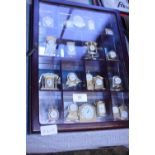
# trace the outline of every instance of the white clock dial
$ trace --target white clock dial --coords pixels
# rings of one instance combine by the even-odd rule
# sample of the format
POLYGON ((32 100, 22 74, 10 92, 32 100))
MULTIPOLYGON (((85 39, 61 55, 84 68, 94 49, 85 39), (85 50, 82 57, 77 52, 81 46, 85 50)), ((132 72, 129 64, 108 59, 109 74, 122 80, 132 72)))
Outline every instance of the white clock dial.
POLYGON ((117 55, 116 55, 115 51, 110 51, 109 54, 110 58, 115 59, 117 55))
POLYGON ((47 85, 50 87, 52 84, 52 80, 51 79, 47 79, 47 85))
POLYGON ((57 120, 59 116, 59 114, 57 110, 55 109, 53 109, 49 112, 49 116, 50 120, 57 120))
POLYGON ((69 106, 69 110, 73 112, 78 110, 78 108, 77 104, 73 103, 70 105, 69 106))
POLYGON ((90 50, 93 51, 95 50, 95 46, 94 45, 90 45, 90 50))
POLYGON ((94 108, 93 110, 92 106, 88 105, 86 105, 82 108, 81 112, 81 116, 87 120, 89 120, 93 119, 94 115, 94 108))
POLYGON ((101 79, 97 79, 96 81, 96 85, 100 86, 101 84, 102 86, 103 82, 101 79))
POLYGON ((116 76, 115 75, 114 80, 115 84, 121 84, 122 81, 120 77, 116 76))

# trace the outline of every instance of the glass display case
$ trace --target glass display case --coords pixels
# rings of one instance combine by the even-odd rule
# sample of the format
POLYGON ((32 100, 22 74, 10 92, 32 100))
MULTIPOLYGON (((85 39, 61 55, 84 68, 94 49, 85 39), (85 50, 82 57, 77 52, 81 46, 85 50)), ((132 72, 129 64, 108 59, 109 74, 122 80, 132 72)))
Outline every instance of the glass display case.
POLYGON ((31 116, 30 127, 32 132, 36 132, 40 131, 40 126, 56 124, 59 131, 88 130, 119 128, 128 128, 128 111, 129 107, 128 90, 128 56, 125 44, 125 39, 122 34, 122 27, 120 22, 120 18, 117 12, 101 8, 84 5, 75 6, 74 3, 54 1, 55 0, 42 0, 33 2, 33 14, 31 47, 34 51, 31 57, 30 82, 30 106, 31 116))

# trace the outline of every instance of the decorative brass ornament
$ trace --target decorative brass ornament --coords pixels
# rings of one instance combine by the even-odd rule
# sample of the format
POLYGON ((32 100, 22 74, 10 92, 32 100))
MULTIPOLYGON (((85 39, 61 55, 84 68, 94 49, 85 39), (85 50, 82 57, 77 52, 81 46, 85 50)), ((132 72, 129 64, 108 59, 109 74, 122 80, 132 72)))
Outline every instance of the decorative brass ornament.
POLYGON ((58 89, 58 84, 60 84, 60 78, 57 74, 51 73, 45 73, 41 75, 39 81, 39 86, 41 90, 47 90, 58 89))
POLYGON ((102 76, 96 75, 98 76, 94 77, 94 81, 95 87, 94 85, 95 90, 105 89, 104 82, 104 78, 102 76))
POLYGON ((80 122, 91 122, 96 121, 96 111, 94 106, 90 104, 86 103, 84 104, 82 104, 79 108, 79 118, 80 122))
POLYGON ((77 121, 78 121, 78 105, 75 103, 73 103, 68 106, 68 111, 66 119, 66 121, 72 121, 70 122, 74 121, 72 122, 77 121))
POLYGON ((69 74, 68 72, 66 85, 69 87, 76 87, 81 81, 76 74, 77 73, 71 72, 69 74))
POLYGON ((89 90, 94 90, 94 79, 92 75, 93 74, 87 73, 86 74, 87 88, 89 90))
POLYGON ((122 88, 122 79, 118 76, 113 76, 112 79, 112 89, 119 90, 123 89, 122 88))
POLYGON ((85 58, 87 59, 91 59, 96 60, 98 57, 97 47, 97 43, 95 42, 87 42, 85 43, 87 47, 87 54, 85 58))

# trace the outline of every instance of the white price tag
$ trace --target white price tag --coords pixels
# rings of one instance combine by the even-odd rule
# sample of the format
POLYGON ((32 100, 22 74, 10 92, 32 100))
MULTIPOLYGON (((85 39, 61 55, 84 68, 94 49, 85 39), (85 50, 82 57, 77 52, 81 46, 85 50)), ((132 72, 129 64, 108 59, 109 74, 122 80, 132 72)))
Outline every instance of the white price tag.
POLYGON ((73 102, 87 102, 87 94, 83 94, 79 93, 80 94, 73 94, 73 102))
POLYGON ((40 128, 41 134, 43 136, 49 135, 53 135, 58 133, 57 129, 57 125, 49 125, 45 126, 41 126, 40 128))

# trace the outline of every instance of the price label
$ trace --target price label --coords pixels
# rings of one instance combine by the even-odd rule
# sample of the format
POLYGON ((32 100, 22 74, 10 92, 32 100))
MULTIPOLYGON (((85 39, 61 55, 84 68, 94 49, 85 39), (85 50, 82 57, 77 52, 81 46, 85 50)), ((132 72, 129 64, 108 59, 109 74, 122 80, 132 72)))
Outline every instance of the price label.
POLYGON ((43 136, 49 135, 53 135, 58 133, 57 126, 58 125, 49 125, 45 126, 41 126, 40 128, 41 134, 43 136))
POLYGON ((83 94, 79 93, 80 94, 73 94, 73 102, 87 102, 87 94, 83 94))

